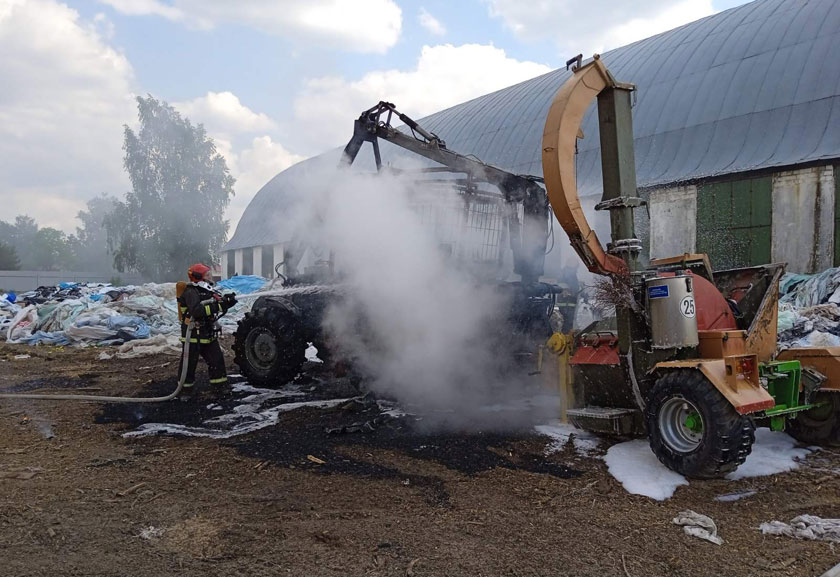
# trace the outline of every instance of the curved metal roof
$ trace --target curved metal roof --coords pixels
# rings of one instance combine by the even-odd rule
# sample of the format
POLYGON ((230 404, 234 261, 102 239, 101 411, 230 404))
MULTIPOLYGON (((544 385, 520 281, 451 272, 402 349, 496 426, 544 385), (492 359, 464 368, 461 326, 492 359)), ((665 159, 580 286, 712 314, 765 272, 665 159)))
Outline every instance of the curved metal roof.
MULTIPOLYGON (((835 0, 758 0, 606 53, 601 56, 618 81, 634 83, 639 88, 633 113, 638 187, 649 187, 728 174, 840 158, 840 59, 835 58, 840 41, 840 3, 835 0)), ((419 123, 445 140, 449 148, 513 172, 541 175, 541 140, 545 116, 555 92, 571 73, 560 69, 425 117, 419 123)), ((286 241, 283 231, 267 227, 266 212, 281 213, 291 175, 322 158, 338 158, 335 150, 285 170, 262 188, 246 210, 226 250, 286 241)), ((579 143, 578 184, 581 196, 601 194, 601 174, 596 111, 592 106, 583 121, 584 140, 579 143)), ((383 158, 396 156, 392 147, 383 146, 383 158)))

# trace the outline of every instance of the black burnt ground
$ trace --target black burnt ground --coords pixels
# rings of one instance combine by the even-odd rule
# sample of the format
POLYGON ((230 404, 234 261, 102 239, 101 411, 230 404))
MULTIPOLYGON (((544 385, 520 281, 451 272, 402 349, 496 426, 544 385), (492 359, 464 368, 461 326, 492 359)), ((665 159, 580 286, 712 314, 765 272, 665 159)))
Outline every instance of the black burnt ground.
POLYGON ((26 393, 33 392, 49 394, 52 391, 64 389, 76 390, 85 388, 88 384, 87 375, 82 375, 78 378, 48 377, 44 378, 30 379, 6 388, 2 391, 5 393, 26 393))
MULTIPOLYGON (((101 424, 127 424, 126 430, 134 429, 143 424, 154 423, 176 424, 191 427, 199 427, 208 419, 232 412, 235 407, 242 404, 242 398, 255 394, 248 391, 233 392, 230 387, 216 388, 208 384, 205 379, 199 378, 193 395, 188 401, 176 400, 158 403, 113 403, 104 405, 103 409, 96 417, 95 422, 101 424)), ((338 398, 349 398, 359 395, 359 390, 346 380, 336 379, 326 384, 305 379, 301 379, 295 383, 301 385, 305 395, 273 400, 274 405, 302 401, 328 400, 338 398)), ((142 396, 147 397, 165 396, 173 391, 177 385, 177 378, 171 377, 165 380, 152 382, 145 385, 142 396)), ((232 385, 245 381, 240 377, 231 377, 228 382, 232 385)), ((271 406, 272 402, 266 402, 263 407, 271 406)))
MULTIPOLYGON (((127 408, 92 403, 0 402, 1 470, 37 473, 30 479, 0 479, 0 542, 4 543, 1 575, 133 575, 137 577, 235 575, 513 575, 544 576, 562 574, 596 577, 607 575, 707 577, 722 575, 820 576, 838 562, 828 543, 761 535, 760 524, 807 514, 836 518, 840 494, 840 455, 820 450, 790 473, 732 481, 703 481, 680 487, 670 501, 660 502, 626 492, 599 459, 579 459, 572 445, 545 458, 546 437, 532 437, 530 432, 450 434, 451 430, 414 430, 427 421, 388 422, 372 432, 327 436, 325 426, 369 421, 377 412, 363 405, 361 412, 301 410, 281 414, 279 425, 226 441, 181 437, 121 438, 119 433, 138 426, 127 408), (690 509, 710 515, 721 529, 726 544, 718 548, 691 537, 669 521, 677 511, 690 509), (571 480, 527 471, 543 463, 572 465, 584 474, 571 480), (728 503, 716 502, 717 495, 755 489, 755 497, 728 503), (47 441, 35 427, 37 418, 55 427, 56 438, 47 441), (145 540, 137 535, 150 526, 166 531, 161 539, 145 540), (452 462, 463 469, 497 468, 469 476, 439 464, 452 462), (114 424, 94 425, 93 421, 104 409, 114 424), (326 461, 322 466, 309 462, 307 454, 326 461)), ((66 392, 142 396, 169 392, 177 361, 163 354, 151 358, 98 360, 101 350, 0 345, 0 389, 51 386, 66 392)), ((184 422, 214 400, 205 391, 196 403, 143 406, 142 411, 170 411, 184 422)))
MULTIPOLYGON (((414 458, 433 461, 470 476, 496 468, 516 469, 564 478, 576 477, 581 473, 555 461, 558 457, 544 456, 545 439, 529 430, 515 430, 500 432, 429 429, 425 422, 412 416, 389 418, 382 416, 376 403, 351 403, 334 409, 301 408, 281 413, 277 424, 221 442, 248 456, 278 466, 302 468, 321 474, 344 474, 377 478, 397 478, 426 490, 428 501, 444 504, 448 499, 441 480, 435 477, 412 476, 398 470, 348 456, 354 449, 387 450, 398 451, 414 458), (351 426, 366 422, 375 423, 372 431, 332 434, 327 431, 356 430, 351 426), (325 462, 317 463, 307 459, 310 455, 325 462)), ((124 423, 127 431, 146 423, 165 423, 196 427, 212 417, 231 412, 249 393, 243 392, 215 395, 205 388, 196 398, 184 403, 176 401, 148 405, 108 404, 96 418, 97 423, 124 423), (222 411, 207 409, 211 404, 221 405, 222 411)), ((356 390, 339 379, 317 383, 302 396, 277 400, 274 404, 348 397, 356 390)), ((148 385, 147 396, 170 392, 176 383, 172 380, 148 385)))
MULTIPOLYGON (((205 420, 226 412, 230 412, 234 406, 242 403, 238 400, 246 393, 233 394, 229 389, 211 389, 209 385, 198 382, 194 397, 185 402, 178 400, 156 403, 117 403, 105 404, 102 410, 96 417, 95 422, 101 424, 121 423, 128 425, 127 430, 148 423, 170 423, 193 427, 200 426, 205 420), (221 411, 208 408, 212 403, 221 406, 221 411)), ((177 379, 172 377, 162 381, 156 381, 145 385, 141 396, 148 397, 166 396, 177 387, 177 379)))
POLYGON ((244 454, 260 459, 283 465, 298 464, 310 454, 328 462, 324 465, 313 464, 305 465, 323 473, 366 474, 357 465, 342 454, 342 449, 348 447, 388 450, 397 450, 416 458, 435 461, 449 468, 470 475, 500 467, 525 470, 565 478, 579 476, 579 472, 551 460, 540 452, 520 454, 519 445, 532 445, 542 450, 545 445, 544 438, 529 432, 507 432, 503 433, 456 431, 441 433, 428 432, 418 427, 411 417, 392 419, 371 432, 338 435, 328 434, 324 430, 349 425, 377 415, 379 411, 372 409, 361 413, 344 411, 340 409, 328 410, 304 408, 281 415, 279 425, 266 428, 247 436, 231 439, 228 443, 244 454))

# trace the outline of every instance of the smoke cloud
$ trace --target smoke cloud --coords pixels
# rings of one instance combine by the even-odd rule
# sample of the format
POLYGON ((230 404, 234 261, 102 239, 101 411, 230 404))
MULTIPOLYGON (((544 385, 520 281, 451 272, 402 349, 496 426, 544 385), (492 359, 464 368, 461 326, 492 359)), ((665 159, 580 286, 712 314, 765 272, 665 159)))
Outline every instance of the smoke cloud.
MULTIPOLYGON (((508 400, 541 393, 540 379, 512 366, 510 344, 516 339, 505 320, 511 305, 510 296, 470 266, 475 247, 494 239, 506 251, 506 236, 487 233, 480 239, 462 235, 455 247, 442 241, 445 227, 441 217, 429 220, 418 207, 433 202, 461 201, 453 187, 431 198, 411 180, 386 172, 375 175, 346 170, 321 172, 320 176, 296 183, 299 204, 294 219, 298 236, 311 246, 329 247, 334 253, 336 267, 342 277, 343 295, 329 310, 325 325, 330 350, 351 358, 365 376, 367 389, 393 398, 428 417, 436 414, 460 427, 474 423, 484 415, 482 426, 495 419, 492 407, 508 400)), ((546 416, 556 416, 556 404, 546 403, 546 416)), ((500 279, 510 273, 505 268, 494 272, 500 279)))

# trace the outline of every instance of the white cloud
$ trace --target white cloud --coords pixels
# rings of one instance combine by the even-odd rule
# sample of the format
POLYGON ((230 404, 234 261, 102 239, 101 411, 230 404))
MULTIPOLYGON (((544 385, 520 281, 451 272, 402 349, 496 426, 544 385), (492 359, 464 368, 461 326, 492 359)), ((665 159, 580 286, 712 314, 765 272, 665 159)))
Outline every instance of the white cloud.
POLYGON ((383 53, 396 44, 401 32, 402 20, 401 10, 394 0, 288 0, 269 2, 262 0, 174 0, 170 4, 159 0, 100 0, 120 12, 130 15, 155 15, 199 29, 211 29, 226 24, 242 24, 269 34, 297 39, 315 40, 344 50, 383 53))
POLYGON ((43 224, 73 230, 75 213, 90 198, 102 192, 121 195, 129 186, 122 166, 123 124, 131 121, 136 112, 132 95, 133 71, 125 56, 108 45, 96 27, 103 22, 84 22, 75 10, 48 0, 15 1, 0 0, 0 78, 4 87, 0 92, 0 195, 4 220, 25 212, 43 224))
POLYGON ((170 20, 179 20, 183 19, 185 15, 180 9, 176 7, 157 0, 99 0, 103 3, 111 6, 118 11, 124 14, 131 15, 154 15, 163 17, 170 20))
POLYGON ((225 216, 231 221, 231 236, 242 213, 258 190, 278 173, 304 158, 291 152, 266 133, 274 131, 278 125, 266 114, 254 111, 242 104, 238 96, 231 92, 226 91, 221 93, 209 92, 204 96, 183 102, 172 103, 175 108, 194 123, 202 123, 215 142, 218 152, 224 156, 231 173, 236 179, 235 194, 225 216), (263 133, 255 137, 243 138, 254 133, 263 133))
MULTIPOLYGON (((104 191, 120 197, 131 187, 122 165, 123 124, 136 124, 136 105, 133 95, 133 71, 126 57, 108 45, 103 34, 111 31, 107 19, 97 15, 87 23, 72 9, 49 0, 14 1, 0 0, 0 74, 4 87, 0 92, 0 198, 3 208, 1 219, 9 220, 20 214, 29 214, 42 226, 52 226, 71 233, 79 223, 74 217, 90 198, 104 191)), ((265 135, 277 128, 275 122, 265 114, 249 109, 231 92, 208 92, 205 96, 173 105, 195 122, 204 123, 237 180, 235 196, 227 212, 234 225, 257 190, 281 170, 302 159, 265 135)))
POLYGON ((421 7, 419 11, 418 18, 419 24, 431 34, 437 36, 442 36, 446 34, 446 29, 441 22, 426 10, 425 8, 421 7))
POLYGON ((563 55, 571 56, 578 53, 588 56, 595 52, 600 52, 648 37, 709 15, 715 12, 711 0, 648 0, 644 2, 628 2, 624 0, 592 0, 584 7, 569 1, 527 3, 519 0, 483 0, 488 4, 490 15, 501 19, 521 40, 555 38, 563 55))
MULTIPOLYGON (((92 193, 88 196, 80 197, 76 181, 65 185, 58 184, 47 187, 43 187, 36 184, 31 186, 18 186, 0 193, 0 200, 3 204, 3 210, 0 219, 12 223, 17 215, 28 215, 35 219, 39 227, 52 227, 68 233, 74 233, 76 227, 81 224, 76 218, 77 213, 85 208, 86 202, 96 194, 92 193)), ((120 192, 126 190, 122 188, 120 192)))
POLYGON ((625 45, 638 40, 672 29, 715 13, 711 0, 685 0, 674 3, 655 15, 651 15, 645 18, 634 18, 616 26, 611 30, 617 46, 625 45))
POLYGON ((253 138, 251 147, 242 151, 239 156, 239 170, 243 178, 241 182, 247 189, 255 192, 265 184, 279 172, 304 159, 304 157, 290 152, 280 144, 272 141, 271 137, 267 136, 253 138))
POLYGON ((276 125, 273 120, 263 113, 257 113, 242 104, 237 96, 231 92, 214 92, 210 91, 204 96, 189 101, 172 103, 174 107, 193 122, 204 124, 209 133, 227 136, 232 134, 260 132, 275 129, 276 125))
POLYGON ((115 32, 115 28, 113 22, 102 12, 95 14, 93 20, 93 24, 101 36, 109 41, 113 39, 115 32))
POLYGON ((259 189, 280 172, 294 164, 304 159, 304 157, 290 152, 279 143, 273 141, 270 136, 261 136, 253 139, 249 147, 235 154, 228 150, 226 157, 232 173, 237 179, 235 187, 236 196, 232 199, 226 215, 231 221, 230 237, 235 232, 235 227, 245 209, 259 189))
POLYGON ((436 46, 424 46, 415 68, 410 70, 387 70, 371 71, 355 81, 339 77, 322 77, 309 80, 295 102, 296 120, 307 129, 299 131, 302 146, 308 146, 307 152, 316 153, 346 142, 352 133, 352 120, 363 110, 382 100, 393 102, 405 114, 418 118, 467 100, 548 72, 551 67, 528 61, 521 61, 508 57, 502 49, 489 45, 467 44, 459 46, 445 44, 436 46))

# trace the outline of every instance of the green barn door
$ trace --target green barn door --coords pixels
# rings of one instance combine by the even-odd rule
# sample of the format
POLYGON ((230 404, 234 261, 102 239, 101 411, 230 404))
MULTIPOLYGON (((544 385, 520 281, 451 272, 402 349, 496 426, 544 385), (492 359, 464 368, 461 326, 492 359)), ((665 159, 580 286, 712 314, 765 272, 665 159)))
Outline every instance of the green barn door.
POLYGON ((733 181, 702 184, 698 186, 697 199, 697 251, 708 254, 714 269, 726 269, 770 263, 771 253, 772 187, 771 176, 733 181))
POLYGON ((835 267, 840 265, 840 165, 835 165, 833 168, 835 188, 834 237, 834 250, 833 263, 835 267))

